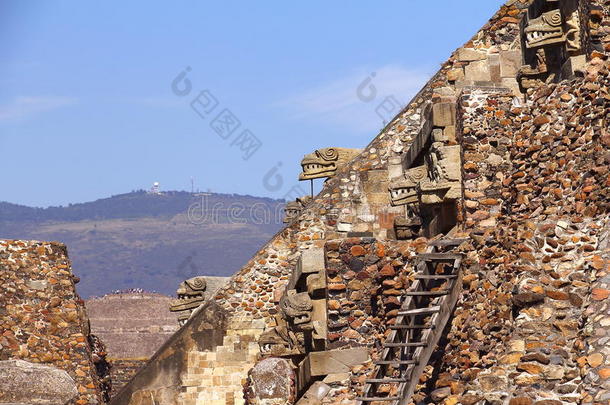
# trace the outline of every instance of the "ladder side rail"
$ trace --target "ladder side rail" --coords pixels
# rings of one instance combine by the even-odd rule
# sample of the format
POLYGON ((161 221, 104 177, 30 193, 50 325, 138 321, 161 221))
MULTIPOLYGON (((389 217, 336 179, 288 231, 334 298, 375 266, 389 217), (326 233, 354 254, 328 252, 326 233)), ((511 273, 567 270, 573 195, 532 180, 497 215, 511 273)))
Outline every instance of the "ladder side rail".
MULTIPOLYGON (((427 330, 422 333, 422 341, 426 341, 426 346, 422 347, 418 347, 414 354, 414 358, 417 359, 418 363, 414 365, 408 383, 407 381, 399 392, 399 395, 402 399, 397 403, 400 405, 407 405, 415 390, 415 388, 419 381, 419 377, 422 373, 427 364, 426 355, 430 347, 430 342, 434 340, 433 336, 437 335, 436 328, 427 330)), ((431 318, 431 322, 435 322, 439 314, 434 314, 431 318)))
MULTIPOLYGON (((411 359, 416 359, 425 347, 416 347, 412 348, 406 347, 400 350, 400 358, 408 357, 411 354, 411 359), (414 352, 410 353, 411 349, 414 352)), ((418 260, 415 256, 415 267, 416 273, 426 274, 430 274, 430 267, 424 260, 418 260)), ((406 296, 400 307, 400 310, 407 310, 416 307, 416 302, 413 296, 406 296)), ((375 379, 383 375, 387 370, 388 365, 382 364, 376 366, 370 378, 375 379)), ((409 289, 411 291, 425 291, 424 283, 420 280, 414 280, 409 289)), ((395 343, 401 334, 399 330, 393 330, 386 339, 384 343, 395 343)), ((383 348, 380 358, 382 360, 390 360, 390 356, 394 354, 394 348, 383 348)), ((368 397, 372 389, 381 383, 367 383, 363 390, 362 397, 368 397)), ((407 366, 405 371, 401 372, 401 376, 413 375, 419 364, 407 366)), ((421 341, 427 341, 426 337, 434 333, 436 328, 431 328, 421 332, 421 341)), ((402 325, 405 321, 405 315, 398 315, 395 319, 394 325, 402 325)), ((426 253, 433 253, 437 250, 436 246, 427 246, 426 253)), ((410 339, 415 332, 413 331, 405 330, 404 333, 410 339)), ((408 383, 400 383, 399 388, 399 392, 403 391, 408 383)), ((435 325, 434 321, 439 314, 433 314, 431 317, 431 325, 435 325)), ((409 316, 409 324, 414 325, 416 317, 409 316)), ((358 401, 357 404, 362 405, 364 401, 358 401)))
POLYGON ((427 346, 423 347, 419 355, 419 362, 416 366, 412 376, 417 378, 411 378, 409 382, 405 385, 405 391, 400 394, 401 398, 397 405, 408 405, 411 397, 415 390, 419 377, 426 366, 432 354, 436 348, 441 337, 443 331, 452 313, 459 296, 462 276, 459 267, 458 269, 457 278, 451 281, 450 290, 452 291, 440 301, 441 311, 430 319, 437 327, 425 334, 427 346))
MULTIPOLYGON (((383 364, 381 365, 377 365, 371 375, 371 379, 382 377, 388 366, 383 364)), ((401 303, 400 309, 408 309, 414 306, 415 302, 412 297, 405 297, 405 300, 401 303)), ((380 360, 390 360, 390 356, 394 353, 392 348, 384 348, 379 359, 380 360)), ((396 342, 400 334, 398 330, 393 330, 383 342, 396 342)), ((373 387, 379 383, 369 383, 364 386, 362 397, 367 397, 373 387)), ((415 280, 412 286, 417 289, 423 288, 423 284, 419 280, 415 280)), ((398 315, 394 324, 402 324, 405 320, 403 315, 398 315)))

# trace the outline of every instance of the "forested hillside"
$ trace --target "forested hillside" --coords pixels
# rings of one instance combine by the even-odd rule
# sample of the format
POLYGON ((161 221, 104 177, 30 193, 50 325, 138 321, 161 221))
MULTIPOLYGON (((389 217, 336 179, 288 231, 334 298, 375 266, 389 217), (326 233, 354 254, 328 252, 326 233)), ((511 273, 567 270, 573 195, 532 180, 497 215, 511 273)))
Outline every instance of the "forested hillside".
POLYGON ((95 201, 63 207, 35 208, 0 202, 0 238, 17 239, 57 240, 67 244, 74 271, 82 280, 77 286, 81 296, 101 295, 115 290, 137 288, 173 295, 179 283, 185 279, 199 274, 225 276, 233 273, 254 254, 259 247, 281 228, 283 201, 247 196, 206 193, 170 192, 155 194, 138 191, 95 201))

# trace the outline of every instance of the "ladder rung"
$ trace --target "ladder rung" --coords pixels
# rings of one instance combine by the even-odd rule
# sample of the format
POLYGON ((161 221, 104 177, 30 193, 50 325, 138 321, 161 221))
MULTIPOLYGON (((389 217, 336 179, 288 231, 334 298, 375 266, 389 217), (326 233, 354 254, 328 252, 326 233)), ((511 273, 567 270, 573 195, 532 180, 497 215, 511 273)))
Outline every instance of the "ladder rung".
POLYGON ((380 361, 375 361, 374 364, 379 365, 410 365, 417 364, 417 361, 413 360, 378 360, 380 361))
POLYGON ((383 401, 397 401, 401 399, 400 397, 359 397, 355 399, 358 401, 366 402, 383 401))
POLYGON ((404 295, 411 296, 439 296, 448 294, 449 290, 442 290, 440 291, 407 291, 404 295))
POLYGON ((389 327, 391 330, 404 329, 435 329, 436 325, 390 325, 389 327))
POLYGON ((381 378, 379 379, 367 379, 366 378, 365 383, 399 383, 406 382, 409 380, 405 378, 381 378))
POLYGON ((457 278, 457 275, 452 275, 432 274, 415 274, 415 279, 438 280, 436 279, 453 279, 457 278))
POLYGON ((437 246, 441 247, 446 246, 458 246, 464 242, 470 240, 467 238, 457 238, 453 239, 441 239, 429 242, 428 245, 433 246, 437 246))
POLYGON ((453 261, 462 258, 462 255, 453 253, 421 253, 416 256, 416 260, 417 259, 428 261, 453 261))
POLYGON ((408 343, 384 343, 383 346, 386 347, 423 347, 427 345, 427 343, 425 342, 412 342, 408 343))
POLYGON ((418 308, 409 310, 401 311, 398 312, 398 315, 414 315, 429 314, 436 313, 440 311, 440 306, 431 306, 433 307, 422 308, 418 308))

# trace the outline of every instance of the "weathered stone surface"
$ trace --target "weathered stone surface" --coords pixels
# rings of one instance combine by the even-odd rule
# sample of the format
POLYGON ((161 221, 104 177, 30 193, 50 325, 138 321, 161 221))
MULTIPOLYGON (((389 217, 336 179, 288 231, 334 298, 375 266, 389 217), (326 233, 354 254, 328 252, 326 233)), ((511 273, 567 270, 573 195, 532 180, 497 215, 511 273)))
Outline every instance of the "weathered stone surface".
POLYGON ((517 76, 517 73, 522 64, 522 57, 521 52, 517 50, 511 51, 505 51, 500 53, 500 74, 502 78, 513 78, 517 76))
POLYGON ((558 400, 554 400, 548 399, 546 400, 541 400, 534 402, 534 405, 561 405, 563 404, 562 401, 558 400))
POLYGON ((319 248, 311 248, 305 250, 302 252, 297 265, 302 273, 315 273, 320 271, 324 269, 324 256, 323 249, 319 248))
POLYGON ((322 401, 326 396, 331 389, 331 387, 323 382, 316 381, 305 393, 296 403, 296 405, 318 405, 322 404, 322 401))
POLYGON ((601 301, 607 299, 610 295, 610 291, 609 289, 595 288, 592 291, 592 299, 597 301, 601 301))
POLYGON ((246 392, 246 396, 249 404, 256 405, 281 405, 293 403, 295 396, 295 373, 289 361, 285 359, 277 358, 267 358, 257 363, 248 373, 248 388, 246 392))
POLYGON ((447 74, 447 78, 450 82, 451 81, 463 80, 464 76, 464 70, 460 68, 461 69, 454 69, 450 70, 447 74))
POLYGON ((509 404, 510 405, 532 405, 533 401, 531 398, 522 396, 520 397, 515 397, 510 399, 509 404))
POLYGON ((478 51, 474 49, 470 48, 460 48, 458 51, 458 60, 467 62, 472 61, 477 61, 482 60, 487 58, 487 56, 485 52, 478 51))
POLYGON ((541 373, 543 369, 541 365, 534 363, 521 363, 517 365, 516 369, 518 370, 527 372, 531 374, 541 374, 541 373))
POLYGON ((604 361, 604 356, 600 353, 595 353, 588 356, 587 357, 587 362, 590 366, 594 368, 600 366, 604 361))
POLYGON ((539 363, 544 364, 546 365, 550 363, 550 359, 545 355, 541 353, 529 353, 523 356, 522 356, 520 360, 524 362, 535 361, 539 363))
POLYGON ((20 360, 6 360, 0 362, 0 403, 19 403, 37 405, 62 405, 71 403, 78 395, 77 385, 73 379, 64 371, 57 368, 45 365, 32 363, 20 360))
POLYGON ((535 117, 533 121, 533 124, 537 126, 541 126, 550 122, 550 118, 548 116, 544 115, 540 115, 536 117, 535 117))
POLYGON ((517 294, 512 297, 513 304, 518 307, 524 307, 538 304, 544 301, 544 295, 537 293, 529 293, 525 293, 517 294))
POLYGON ((479 60, 481 61, 472 62, 465 67, 465 80, 477 82, 491 82, 492 78, 489 66, 487 60, 479 60))
POLYGON ((433 105, 433 125, 439 127, 454 126, 456 117, 456 107, 454 103, 438 103, 433 105))
POLYGON ((327 351, 315 352, 310 353, 306 360, 309 364, 308 368, 310 375, 314 377, 323 375, 344 373, 350 371, 351 367, 365 363, 369 358, 368 351, 364 348, 353 348, 349 349, 339 349, 327 351))
POLYGON ((435 390, 431 392, 430 397, 436 402, 440 401, 446 398, 450 395, 451 395, 451 388, 449 387, 444 387, 435 390))

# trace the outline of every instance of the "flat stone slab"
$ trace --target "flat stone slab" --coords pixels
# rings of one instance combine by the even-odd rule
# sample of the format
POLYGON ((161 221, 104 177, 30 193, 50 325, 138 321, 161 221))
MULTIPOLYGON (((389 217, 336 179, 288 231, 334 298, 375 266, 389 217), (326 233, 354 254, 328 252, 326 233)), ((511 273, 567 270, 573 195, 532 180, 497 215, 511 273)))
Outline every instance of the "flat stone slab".
POLYGON ((325 351, 313 352, 309 353, 308 359, 311 376, 321 376, 331 374, 350 372, 352 366, 363 364, 364 362, 368 361, 369 357, 368 349, 364 347, 358 347, 360 348, 338 349, 325 351))
POLYGON ((66 371, 51 366, 32 363, 21 360, 6 360, 0 362, 0 404, 58 405, 69 404, 78 394, 77 387, 74 381, 66 371))

